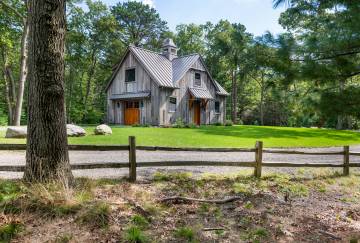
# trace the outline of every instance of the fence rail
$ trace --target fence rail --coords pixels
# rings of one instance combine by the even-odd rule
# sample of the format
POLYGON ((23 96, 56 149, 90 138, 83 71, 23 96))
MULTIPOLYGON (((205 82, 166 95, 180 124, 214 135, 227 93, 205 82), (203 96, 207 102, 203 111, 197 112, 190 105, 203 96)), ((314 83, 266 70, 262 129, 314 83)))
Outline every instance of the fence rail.
MULTIPOLYGON (((254 177, 261 178, 262 167, 318 167, 343 168, 343 175, 349 175, 350 167, 360 167, 360 163, 350 163, 350 156, 360 156, 360 152, 350 152, 349 146, 344 146, 342 151, 336 152, 332 151, 328 152, 311 152, 291 150, 275 150, 263 149, 263 141, 257 141, 254 148, 197 148, 175 147, 147 146, 136 146, 136 137, 130 136, 128 145, 69 145, 69 150, 74 151, 129 151, 129 163, 114 163, 110 162, 94 163, 70 164, 73 170, 93 169, 116 168, 129 168, 129 181, 136 181, 137 168, 142 167, 159 167, 182 166, 223 166, 246 167, 254 167, 254 177), (168 161, 136 162, 136 150, 149 151, 176 151, 213 152, 251 152, 255 153, 255 160, 250 162, 208 161, 168 161), (342 163, 301 163, 279 162, 263 162, 263 153, 284 154, 313 155, 342 155, 343 159, 342 163)), ((26 144, 0 144, 0 150, 26 150, 26 144)), ((23 172, 26 166, 20 165, 15 166, 0 166, 0 171, 17 172, 23 172)))

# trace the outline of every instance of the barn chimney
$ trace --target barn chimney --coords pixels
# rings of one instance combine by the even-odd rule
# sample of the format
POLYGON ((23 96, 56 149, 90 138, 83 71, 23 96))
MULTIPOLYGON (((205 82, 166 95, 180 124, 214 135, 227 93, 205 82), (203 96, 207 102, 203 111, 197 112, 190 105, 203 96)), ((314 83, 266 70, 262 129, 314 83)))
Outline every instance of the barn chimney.
POLYGON ((163 55, 171 61, 175 58, 177 57, 177 47, 174 43, 172 39, 168 38, 164 41, 162 48, 163 48, 163 55))

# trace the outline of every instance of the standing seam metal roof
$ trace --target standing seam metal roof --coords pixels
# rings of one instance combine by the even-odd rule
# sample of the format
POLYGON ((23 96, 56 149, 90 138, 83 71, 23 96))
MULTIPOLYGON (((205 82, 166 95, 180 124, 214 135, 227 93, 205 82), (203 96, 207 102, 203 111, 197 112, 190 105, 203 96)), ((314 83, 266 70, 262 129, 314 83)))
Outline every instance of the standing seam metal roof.
POLYGON ((173 83, 172 74, 172 63, 164 56, 158 53, 147 50, 137 47, 131 46, 130 49, 139 60, 145 66, 147 70, 155 80, 160 86, 170 87, 174 88, 175 87, 173 83))
POLYGON ((192 54, 194 55, 190 55, 177 58, 173 59, 172 64, 173 73, 172 74, 173 82, 175 83, 181 79, 186 73, 193 64, 199 57, 199 55, 197 54, 192 54))
POLYGON ((204 89, 194 88, 189 88, 190 93, 196 98, 203 99, 214 99, 208 90, 204 89))
MULTIPOLYGON (((180 80, 197 60, 202 57, 198 54, 194 54, 176 58, 171 61, 163 55, 159 53, 148 50, 138 47, 133 46, 129 46, 128 50, 132 52, 138 60, 144 67, 154 81, 158 83, 159 86, 173 88, 178 88, 175 83, 180 80)), ((222 95, 228 95, 224 88, 217 82, 213 80, 215 86, 217 90, 217 94, 222 95)), ((122 60, 118 66, 115 70, 112 77, 108 83, 107 88, 110 87, 111 83, 115 77, 118 70, 122 62, 122 60)))

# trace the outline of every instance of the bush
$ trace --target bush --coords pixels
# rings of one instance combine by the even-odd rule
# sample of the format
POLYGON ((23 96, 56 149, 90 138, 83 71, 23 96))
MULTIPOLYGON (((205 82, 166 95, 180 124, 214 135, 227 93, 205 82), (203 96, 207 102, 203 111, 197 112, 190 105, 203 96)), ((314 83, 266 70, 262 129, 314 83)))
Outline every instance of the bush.
POLYGON ((180 227, 175 231, 175 235, 176 237, 185 239, 188 242, 195 242, 195 235, 194 230, 188 227, 180 227))
POLYGON ((134 215, 133 217, 132 215, 131 221, 132 223, 140 228, 146 228, 149 224, 148 220, 142 216, 140 215, 134 215))
POLYGON ((81 223, 82 224, 87 224, 94 227, 106 228, 108 226, 110 217, 110 208, 108 204, 101 202, 96 203, 96 204, 89 207, 77 218, 77 222, 81 223))
POLYGON ((12 238, 22 231, 24 227, 21 223, 17 222, 11 222, 0 227, 0 242, 10 242, 12 238))
POLYGON ((218 126, 222 126, 222 123, 221 122, 217 122, 213 125, 218 126))
POLYGON ((177 128, 184 128, 185 126, 185 125, 182 119, 181 118, 177 118, 175 122, 172 126, 172 127, 177 128))
POLYGON ((233 126, 233 122, 230 120, 226 120, 225 125, 226 126, 233 126))
POLYGON ((135 226, 131 226, 126 230, 125 241, 125 242, 134 243, 144 243, 149 242, 148 238, 147 237, 140 228, 139 228, 135 226))
POLYGON ((199 126, 193 123, 190 123, 184 126, 187 128, 196 128, 199 126))

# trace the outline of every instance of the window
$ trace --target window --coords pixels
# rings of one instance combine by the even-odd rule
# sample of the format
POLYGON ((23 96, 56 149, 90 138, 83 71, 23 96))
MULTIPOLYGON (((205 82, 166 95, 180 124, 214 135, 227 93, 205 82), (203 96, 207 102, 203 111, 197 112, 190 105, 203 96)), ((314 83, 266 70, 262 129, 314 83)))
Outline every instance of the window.
POLYGON ((129 69, 125 70, 125 84, 126 92, 136 92, 135 87, 135 68, 131 68, 133 69, 129 69))
POLYGON ((125 72, 125 82, 134 82, 135 80, 135 68, 131 68, 133 69, 127 69, 125 72))
POLYGON ((137 101, 130 101, 126 102, 126 107, 127 109, 134 108, 139 108, 139 102, 137 101))
POLYGON ((220 102, 219 101, 215 101, 215 113, 220 113, 220 102))
POLYGON ((169 100, 169 112, 175 112, 176 110, 177 99, 173 97, 170 97, 169 100))
POLYGON ((194 86, 196 86, 200 87, 201 85, 201 74, 197 72, 195 73, 194 86))

